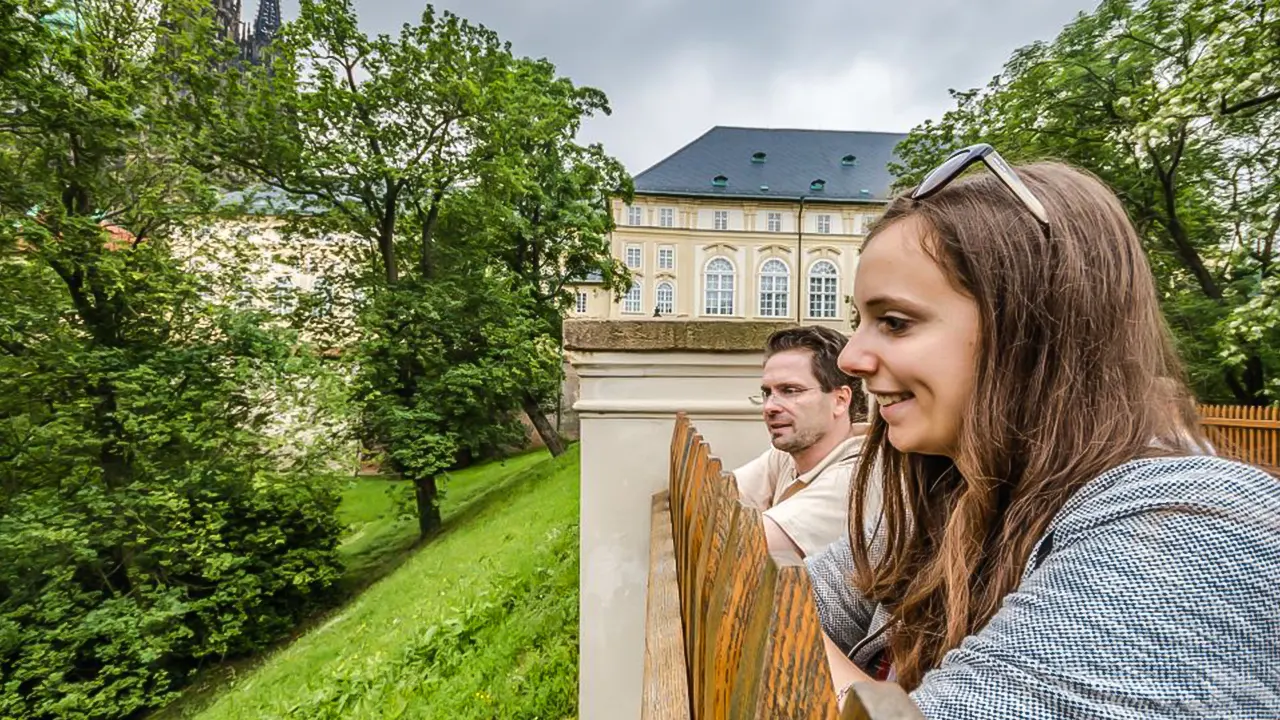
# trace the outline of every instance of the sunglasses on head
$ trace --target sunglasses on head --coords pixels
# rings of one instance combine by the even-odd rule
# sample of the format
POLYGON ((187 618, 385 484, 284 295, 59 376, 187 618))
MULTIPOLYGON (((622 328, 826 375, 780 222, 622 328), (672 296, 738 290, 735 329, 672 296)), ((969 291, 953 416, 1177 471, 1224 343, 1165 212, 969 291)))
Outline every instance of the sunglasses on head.
POLYGON ((1049 228, 1049 217, 1043 205, 991 145, 985 144, 976 144, 957 151, 931 172, 911 194, 912 200, 922 200, 942 190, 970 166, 979 161, 983 162, 1002 183, 1016 196, 1047 232, 1049 228))

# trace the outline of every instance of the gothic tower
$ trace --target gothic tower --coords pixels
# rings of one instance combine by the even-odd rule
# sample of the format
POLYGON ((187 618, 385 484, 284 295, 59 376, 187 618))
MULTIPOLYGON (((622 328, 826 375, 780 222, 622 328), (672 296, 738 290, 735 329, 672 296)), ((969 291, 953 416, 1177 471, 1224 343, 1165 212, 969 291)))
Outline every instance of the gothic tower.
POLYGON ((279 0, 259 0, 256 17, 253 27, 252 34, 246 37, 246 56, 249 61, 255 64, 261 64, 264 60, 264 52, 281 26, 281 16, 279 0))
POLYGON ((259 0, 255 22, 251 30, 241 21, 241 0, 211 0, 218 25, 220 38, 233 40, 239 47, 241 59, 253 64, 262 64, 265 60, 265 50, 281 26, 281 14, 279 0, 259 0))
POLYGON ((241 27, 241 5, 240 0, 212 0, 220 38, 233 40, 239 44, 242 42, 243 34, 241 27))

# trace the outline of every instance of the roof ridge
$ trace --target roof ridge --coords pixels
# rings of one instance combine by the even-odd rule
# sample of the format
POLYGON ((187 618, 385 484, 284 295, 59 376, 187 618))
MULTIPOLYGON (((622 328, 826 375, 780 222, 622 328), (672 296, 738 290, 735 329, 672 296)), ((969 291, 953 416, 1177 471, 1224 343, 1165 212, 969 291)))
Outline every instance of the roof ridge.
MULTIPOLYGON (((719 129, 748 130, 764 132, 799 132, 856 134, 908 135, 909 131, 905 132, 899 131, 865 130, 839 130, 815 128, 775 127, 762 127, 727 125, 717 125, 707 132, 719 129)), ((707 134, 705 132, 699 139, 707 134)))

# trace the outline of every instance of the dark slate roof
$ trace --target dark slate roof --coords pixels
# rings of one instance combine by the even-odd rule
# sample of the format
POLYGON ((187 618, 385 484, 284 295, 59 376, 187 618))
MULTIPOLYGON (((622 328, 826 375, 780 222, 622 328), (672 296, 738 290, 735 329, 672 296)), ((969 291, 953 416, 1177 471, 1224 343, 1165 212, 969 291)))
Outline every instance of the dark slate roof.
POLYGON ((324 211, 325 207, 316 201, 291 197, 288 193, 273 187, 256 186, 224 192, 219 199, 219 206, 237 206, 245 215, 260 215, 269 216, 287 213, 316 214, 324 211))
POLYGON ((750 128, 717 126, 634 178, 636 193, 647 194, 713 197, 795 199, 802 195, 815 200, 884 202, 889 198, 892 177, 886 165, 894 158, 894 147, 907 136, 903 133, 750 128), (810 190, 811 182, 825 179, 824 189, 819 192, 810 190), (724 187, 716 187, 712 181, 718 174, 728 178, 724 187), (856 159, 851 167, 842 163, 842 158, 850 154, 856 159), (765 152, 764 163, 753 162, 753 154, 765 152))
POLYGON ((586 276, 576 276, 568 278, 566 282, 569 284, 603 284, 603 277, 601 271, 587 271, 586 276))

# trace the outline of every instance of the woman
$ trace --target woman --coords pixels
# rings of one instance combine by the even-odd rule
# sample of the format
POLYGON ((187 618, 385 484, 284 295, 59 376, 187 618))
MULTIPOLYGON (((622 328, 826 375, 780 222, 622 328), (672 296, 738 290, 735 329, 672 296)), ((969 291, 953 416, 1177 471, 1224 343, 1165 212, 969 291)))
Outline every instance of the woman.
POLYGON ((854 484, 850 520, 851 538, 808 560, 840 701, 853 681, 871 678, 897 681, 928 718, 1084 717, 1149 718, 1193 717, 1280 718, 1280 482, 1259 470, 1208 455, 1138 237, 1115 196, 1096 177, 1060 164, 1038 164, 1012 170, 986 145, 957 152, 912 193, 894 200, 867 238, 854 285, 859 324, 839 359, 842 370, 860 377, 879 404, 854 484), (992 172, 957 181, 964 168, 981 159, 992 172))

